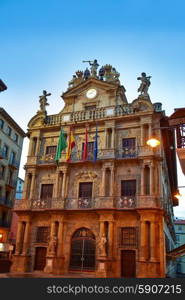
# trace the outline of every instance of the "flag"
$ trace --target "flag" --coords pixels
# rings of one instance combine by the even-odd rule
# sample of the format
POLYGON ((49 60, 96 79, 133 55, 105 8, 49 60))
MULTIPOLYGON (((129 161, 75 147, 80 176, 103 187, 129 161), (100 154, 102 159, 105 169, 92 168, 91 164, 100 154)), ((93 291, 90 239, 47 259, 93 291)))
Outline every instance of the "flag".
POLYGON ((72 129, 70 129, 68 141, 68 144, 66 156, 66 161, 68 162, 70 161, 72 149, 75 147, 75 140, 73 134, 74 133, 70 130, 72 129))
POLYGON ((85 136, 85 141, 83 149, 82 159, 84 162, 87 158, 88 150, 88 136, 87 129, 86 127, 85 136))
POLYGON ((59 161, 59 160, 61 157, 62 152, 67 146, 65 134, 62 128, 60 134, 59 138, 56 152, 55 157, 55 161, 59 161))
POLYGON ((98 132, 97 127, 96 125, 96 130, 94 144, 94 161, 98 160, 97 159, 98 151, 98 132))

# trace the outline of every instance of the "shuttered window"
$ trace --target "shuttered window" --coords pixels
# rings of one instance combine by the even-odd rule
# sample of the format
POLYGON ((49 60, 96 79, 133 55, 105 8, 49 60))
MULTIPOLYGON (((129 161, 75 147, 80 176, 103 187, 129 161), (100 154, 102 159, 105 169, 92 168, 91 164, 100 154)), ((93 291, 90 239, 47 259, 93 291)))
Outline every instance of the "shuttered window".
POLYGON ((138 246, 138 228, 136 227, 124 227, 120 228, 120 234, 119 243, 120 247, 126 247, 137 248, 138 246))
POLYGON ((47 243, 49 238, 50 228, 45 226, 40 226, 42 227, 37 227, 36 238, 36 243, 47 243))
POLYGON ((82 198, 92 198, 92 182, 82 182, 84 183, 80 183, 79 190, 79 197, 82 198))
POLYGON ((52 198, 53 192, 53 184, 42 184, 41 191, 41 197, 39 198, 43 199, 52 198))

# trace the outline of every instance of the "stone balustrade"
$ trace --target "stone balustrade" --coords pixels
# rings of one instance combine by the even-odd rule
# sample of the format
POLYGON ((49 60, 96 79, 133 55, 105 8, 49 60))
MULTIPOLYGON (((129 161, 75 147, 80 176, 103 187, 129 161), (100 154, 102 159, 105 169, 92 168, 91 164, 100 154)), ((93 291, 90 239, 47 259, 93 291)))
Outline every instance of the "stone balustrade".
POLYGON ((83 198, 66 198, 65 200, 62 198, 35 199, 28 200, 26 199, 20 200, 16 200, 14 206, 14 210, 43 210, 54 209, 58 210, 62 209, 72 209, 76 210, 85 209, 100 209, 104 208, 125 209, 150 208, 162 208, 161 199, 155 196, 144 196, 139 195, 135 196, 119 196, 109 197, 99 196, 92 198, 85 197, 83 198))

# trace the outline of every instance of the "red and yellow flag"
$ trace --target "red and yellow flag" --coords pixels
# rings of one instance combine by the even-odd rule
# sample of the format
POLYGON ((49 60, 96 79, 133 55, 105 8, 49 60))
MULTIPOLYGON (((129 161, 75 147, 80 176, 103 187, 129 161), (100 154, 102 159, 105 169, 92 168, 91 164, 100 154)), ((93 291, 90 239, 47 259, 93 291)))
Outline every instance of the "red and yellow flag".
POLYGON ((70 161, 72 149, 75 147, 75 140, 73 134, 74 133, 70 130, 72 129, 70 129, 68 140, 68 143, 66 157, 66 161, 68 162, 70 161))

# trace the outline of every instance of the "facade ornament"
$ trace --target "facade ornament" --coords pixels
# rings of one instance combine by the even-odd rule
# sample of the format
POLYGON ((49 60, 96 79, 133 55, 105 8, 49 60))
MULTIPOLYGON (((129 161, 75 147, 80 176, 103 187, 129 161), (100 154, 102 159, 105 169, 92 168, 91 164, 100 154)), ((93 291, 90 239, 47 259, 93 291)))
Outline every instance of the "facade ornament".
POLYGON ((99 66, 99 65, 96 59, 93 61, 88 60, 90 61, 82 61, 84 62, 88 62, 91 67, 91 76, 95 78, 97 77, 97 70, 99 66))
POLYGON ((56 254, 57 244, 57 238, 54 234, 53 236, 51 236, 48 247, 48 255, 55 255, 56 254))
POLYGON ((46 113, 46 106, 50 105, 49 104, 47 101, 47 97, 51 95, 51 93, 47 93, 47 91, 45 90, 43 90, 43 95, 38 97, 41 99, 39 100, 40 104, 40 111, 37 112, 41 112, 46 113))
POLYGON ((103 66, 102 66, 99 71, 99 79, 102 80, 104 79, 105 70, 103 66))
POLYGON ((141 77, 138 77, 137 80, 141 80, 141 83, 139 89, 138 87, 138 92, 140 92, 140 95, 146 96, 150 96, 148 94, 148 89, 151 83, 150 84, 150 80, 151 76, 146 76, 146 74, 147 73, 143 72, 141 73, 141 77))
POLYGON ((77 77, 76 75, 73 75, 73 77, 68 83, 68 89, 70 89, 74 87, 75 85, 75 84, 77 77))
POLYGON ((87 80, 90 76, 90 72, 88 68, 86 68, 84 72, 84 79, 87 80))
POLYGON ((105 234, 103 233, 99 240, 98 244, 99 250, 99 255, 102 256, 106 256, 106 248, 107 240, 105 234))

